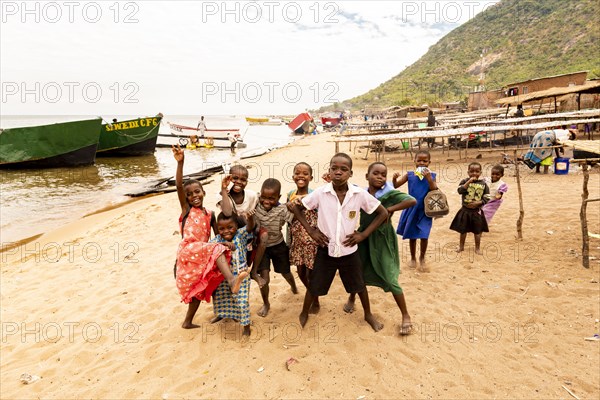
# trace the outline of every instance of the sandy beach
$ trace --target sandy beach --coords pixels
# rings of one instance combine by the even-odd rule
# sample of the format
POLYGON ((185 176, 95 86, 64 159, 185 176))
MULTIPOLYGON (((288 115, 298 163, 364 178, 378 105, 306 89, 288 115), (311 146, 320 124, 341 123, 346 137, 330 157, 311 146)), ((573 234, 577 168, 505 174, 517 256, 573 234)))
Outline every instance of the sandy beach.
MULTIPOLYGON (((510 189, 482 241, 483 255, 474 255, 472 235, 467 238, 467 252, 456 254, 459 235, 448 227, 461 202, 455 188, 466 175, 467 161, 434 150, 431 168, 438 173, 438 183, 450 201, 451 215, 434 221, 428 253, 429 274, 408 268, 408 243, 401 242, 401 282, 416 332, 408 337, 399 337, 400 313, 390 293, 369 287, 372 310, 385 326, 377 334, 363 321, 361 308, 349 315, 341 310, 347 296, 339 279, 335 280, 329 295, 323 298, 319 315, 311 315, 303 331, 297 321, 305 289, 296 277, 301 293, 294 296, 281 276, 271 275, 271 311, 265 319, 255 315, 261 304, 258 286, 251 287, 252 336, 243 341, 239 325, 230 320, 211 325, 212 304, 202 304, 194 320, 201 328, 189 331, 180 328, 187 306, 179 301, 172 270, 180 235, 178 229, 179 204, 175 193, 142 199, 113 210, 96 214, 44 235, 27 244, 3 252, 0 286, 2 337, 0 365, 1 399, 133 398, 316 398, 373 399, 408 398, 575 398, 600 397, 600 342, 584 340, 600 332, 600 239, 591 239, 591 268, 582 268, 580 217, 582 173, 538 175, 521 166, 525 215, 522 240, 515 240, 519 205, 513 165, 504 174, 510 189), (42 379, 28 385, 19 380, 24 372, 42 379), (286 368, 286 361, 291 357, 299 361, 286 368)), ((291 179, 293 165, 302 160, 314 166, 314 188, 324 183, 320 178, 335 150, 328 134, 307 137, 291 145, 241 163, 250 167, 249 189, 258 191, 263 180, 271 176, 282 181, 284 194, 295 186, 291 179)), ((354 157, 354 183, 365 187, 366 168, 375 156, 363 161, 365 150, 339 146, 354 157)), ((402 153, 385 153, 389 174, 414 168, 413 161, 402 153)), ((222 175, 216 175, 206 186, 205 206, 214 209, 222 175)), ((600 206, 592 202, 588 208, 589 232, 600 233, 600 206)), ((590 178, 590 197, 597 197, 600 184, 599 168, 594 168, 590 178)), ((485 174, 500 159, 500 153, 482 153, 485 174)), ((468 150, 472 161, 477 151, 468 150)), ((392 217, 396 226, 400 215, 392 217)))

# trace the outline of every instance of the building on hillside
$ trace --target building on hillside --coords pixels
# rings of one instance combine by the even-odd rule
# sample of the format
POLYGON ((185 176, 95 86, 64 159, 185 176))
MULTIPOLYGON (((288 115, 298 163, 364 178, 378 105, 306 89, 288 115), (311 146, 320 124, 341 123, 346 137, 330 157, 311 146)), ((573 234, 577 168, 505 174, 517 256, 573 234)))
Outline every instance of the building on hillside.
POLYGON ((469 93, 468 108, 470 111, 480 109, 494 107, 496 106, 495 102, 499 99, 528 94, 534 92, 545 90, 558 87, 567 87, 583 85, 587 78, 588 71, 579 71, 572 73, 552 76, 532 79, 520 82, 512 83, 504 86, 500 89, 488 91, 476 91, 469 93))

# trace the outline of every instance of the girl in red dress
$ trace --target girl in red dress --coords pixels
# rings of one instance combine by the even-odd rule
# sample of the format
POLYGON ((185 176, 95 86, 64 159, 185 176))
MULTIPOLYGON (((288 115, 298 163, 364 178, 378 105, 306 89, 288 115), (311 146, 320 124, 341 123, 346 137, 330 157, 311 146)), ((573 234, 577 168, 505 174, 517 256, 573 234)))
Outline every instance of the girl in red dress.
POLYGON ((187 329, 200 327, 192 323, 193 318, 202 300, 209 302, 213 292, 225 278, 229 284, 233 293, 237 293, 244 278, 248 275, 248 271, 242 271, 237 277, 233 275, 229 267, 230 251, 226 246, 216 243, 208 243, 212 221, 213 213, 203 208, 204 191, 200 182, 193 180, 183 181, 184 152, 179 146, 172 148, 174 157, 177 162, 176 181, 177 192, 181 207, 180 226, 183 238, 178 247, 176 267, 176 284, 183 302, 188 304, 188 310, 182 327, 187 329))

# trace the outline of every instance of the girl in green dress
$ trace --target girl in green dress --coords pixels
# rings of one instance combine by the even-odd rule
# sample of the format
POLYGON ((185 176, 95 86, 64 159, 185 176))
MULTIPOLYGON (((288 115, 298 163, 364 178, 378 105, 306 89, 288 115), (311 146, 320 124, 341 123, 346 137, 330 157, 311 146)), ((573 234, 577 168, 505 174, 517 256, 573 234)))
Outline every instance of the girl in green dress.
MULTIPOLYGON (((393 213, 416 205, 416 199, 405 193, 395 190, 392 184, 386 181, 387 177, 387 168, 385 164, 380 162, 376 162, 369 165, 366 177, 369 185, 367 189, 370 194, 377 198, 388 211, 389 217, 387 221, 383 223, 365 240, 359 243, 358 251, 362 262, 365 284, 371 286, 378 286, 387 292, 391 292, 402 314, 402 322, 399 334, 408 335, 412 330, 412 324, 407 309, 403 291, 398 282, 400 267, 399 251, 396 233, 391 223, 391 218, 393 213)), ((375 213, 371 215, 361 211, 359 232, 363 230, 376 217, 375 213)), ((344 306, 344 311, 349 312, 354 311, 355 296, 353 292, 344 306)))

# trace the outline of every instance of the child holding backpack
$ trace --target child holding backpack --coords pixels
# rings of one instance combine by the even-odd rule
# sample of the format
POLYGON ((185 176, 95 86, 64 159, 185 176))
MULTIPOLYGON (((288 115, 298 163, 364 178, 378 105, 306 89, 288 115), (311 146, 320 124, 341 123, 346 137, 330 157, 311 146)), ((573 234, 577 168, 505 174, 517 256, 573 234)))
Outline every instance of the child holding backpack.
POLYGON ((409 267, 414 269, 417 265, 416 260, 416 242, 420 238, 420 249, 419 266, 418 271, 423 272, 429 272, 425 259, 430 231, 432 226, 432 218, 425 215, 425 198, 430 191, 438 189, 436 181, 436 174, 428 169, 431 159, 430 153, 425 150, 419 150, 415 156, 415 171, 409 171, 401 177, 399 173, 393 174, 393 184, 395 189, 408 182, 408 191, 409 195, 415 198, 417 202, 415 206, 403 210, 400 219, 396 233, 404 239, 409 239, 409 244, 411 256, 409 267))

